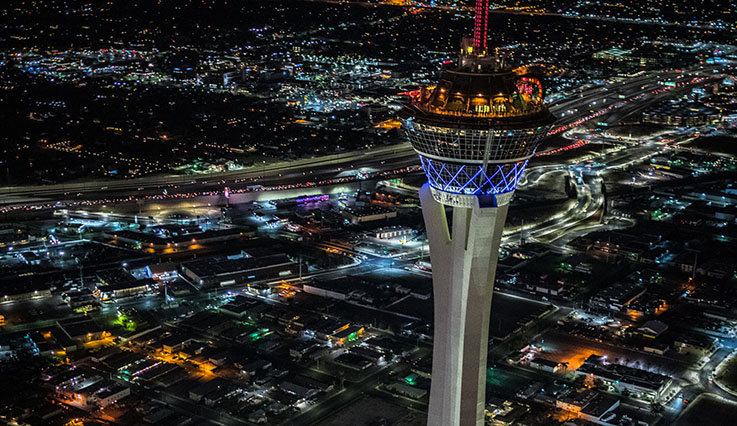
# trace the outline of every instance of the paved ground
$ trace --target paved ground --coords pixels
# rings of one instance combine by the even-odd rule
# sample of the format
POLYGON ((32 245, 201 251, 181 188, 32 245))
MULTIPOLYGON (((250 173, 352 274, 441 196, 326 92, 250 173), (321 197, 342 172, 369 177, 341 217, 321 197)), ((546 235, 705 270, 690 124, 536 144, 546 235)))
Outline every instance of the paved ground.
POLYGON ((404 408, 374 397, 365 397, 350 404, 347 408, 340 411, 328 419, 318 424, 318 426, 343 426, 347 425, 360 426, 374 424, 382 418, 387 420, 387 424, 393 424, 407 415, 407 410, 404 408))
POLYGON ((685 411, 675 426, 732 426, 737 424, 737 404, 728 402, 717 396, 712 394, 706 394, 698 397, 685 411))
POLYGON ((542 345, 545 351, 544 357, 552 360, 569 363, 569 370, 577 369, 590 354, 607 355, 610 362, 626 364, 632 367, 645 369, 657 373, 679 377, 685 372, 689 365, 669 358, 653 354, 647 354, 608 344, 555 332, 549 332, 542 336, 542 345))

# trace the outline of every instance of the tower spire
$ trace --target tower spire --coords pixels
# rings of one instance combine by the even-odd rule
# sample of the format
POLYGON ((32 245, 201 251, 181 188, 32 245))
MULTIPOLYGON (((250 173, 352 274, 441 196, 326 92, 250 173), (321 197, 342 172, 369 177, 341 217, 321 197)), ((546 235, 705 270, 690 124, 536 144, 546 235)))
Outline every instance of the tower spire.
POLYGON ((474 33, 473 37, 474 43, 474 49, 479 53, 483 54, 487 49, 488 23, 489 0, 476 0, 475 5, 475 10, 474 33))

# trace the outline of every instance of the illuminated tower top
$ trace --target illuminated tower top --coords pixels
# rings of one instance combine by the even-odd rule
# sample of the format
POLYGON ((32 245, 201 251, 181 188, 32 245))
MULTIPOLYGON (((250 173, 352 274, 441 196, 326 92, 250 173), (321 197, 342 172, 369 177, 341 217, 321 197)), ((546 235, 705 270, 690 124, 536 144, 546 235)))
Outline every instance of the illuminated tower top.
POLYGON ((509 202, 529 159, 535 152, 542 138, 546 135, 555 120, 544 101, 544 89, 541 81, 524 66, 512 68, 498 50, 489 51, 487 44, 488 16, 489 0, 477 0, 473 38, 463 38, 458 66, 445 66, 441 71, 438 82, 412 93, 410 102, 398 113, 408 138, 419 155, 434 197, 441 204, 458 207, 469 207, 480 201, 486 205, 498 206, 509 202))

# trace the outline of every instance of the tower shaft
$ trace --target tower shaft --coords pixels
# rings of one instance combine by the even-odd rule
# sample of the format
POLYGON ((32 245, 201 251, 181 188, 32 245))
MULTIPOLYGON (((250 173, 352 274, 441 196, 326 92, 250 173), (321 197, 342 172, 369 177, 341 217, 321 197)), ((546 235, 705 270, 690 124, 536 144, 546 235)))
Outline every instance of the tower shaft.
POLYGON ((487 51, 488 0, 477 0, 473 40, 463 39, 458 67, 444 67, 436 85, 422 88, 399 113, 405 133, 419 157, 428 181, 419 191, 432 259, 435 321, 432 376, 428 421, 428 426, 484 426, 490 310, 500 242, 509 204, 525 167, 555 120, 545 104, 543 87, 540 81, 523 68, 513 69, 487 51), (448 224, 444 207, 453 207, 452 228, 448 224))
POLYGON ((509 204, 485 207, 480 205, 478 199, 473 207, 453 207, 452 228, 448 224, 444 206, 434 198, 429 186, 425 183, 420 191, 420 198, 429 241, 433 273, 434 310, 435 314, 432 377, 428 422, 428 426, 483 426, 484 421, 487 357, 491 303, 500 242, 509 204))

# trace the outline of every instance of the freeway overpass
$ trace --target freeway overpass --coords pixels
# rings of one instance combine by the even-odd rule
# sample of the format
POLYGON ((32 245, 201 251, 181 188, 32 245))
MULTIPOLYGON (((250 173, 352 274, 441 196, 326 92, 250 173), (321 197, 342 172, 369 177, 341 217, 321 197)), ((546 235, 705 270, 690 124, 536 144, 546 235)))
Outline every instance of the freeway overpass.
MULTIPOLYGON (((369 150, 349 152, 285 162, 270 163, 243 169, 203 175, 174 175, 152 176, 127 180, 96 180, 48 185, 18 186, 0 188, 1 204, 7 209, 32 206, 51 207, 57 202, 78 205, 85 201, 98 201, 114 203, 118 200, 146 200, 152 197, 161 198, 165 189, 169 197, 182 198, 210 193, 220 193, 226 185, 237 190, 253 185, 263 185, 277 190, 313 187, 318 183, 325 184, 341 183, 336 177, 347 170, 359 170, 363 168, 377 171, 416 172, 417 158, 408 142, 369 150)), ((551 110, 559 119, 552 133, 559 133, 576 127, 591 120, 602 120, 604 116, 613 115, 619 117, 641 102, 667 96, 667 92, 651 93, 664 88, 657 81, 667 79, 676 82, 682 89, 704 81, 694 82, 697 77, 715 77, 716 67, 702 67, 691 70, 673 70, 651 73, 570 94, 568 99, 551 104, 551 110)))

